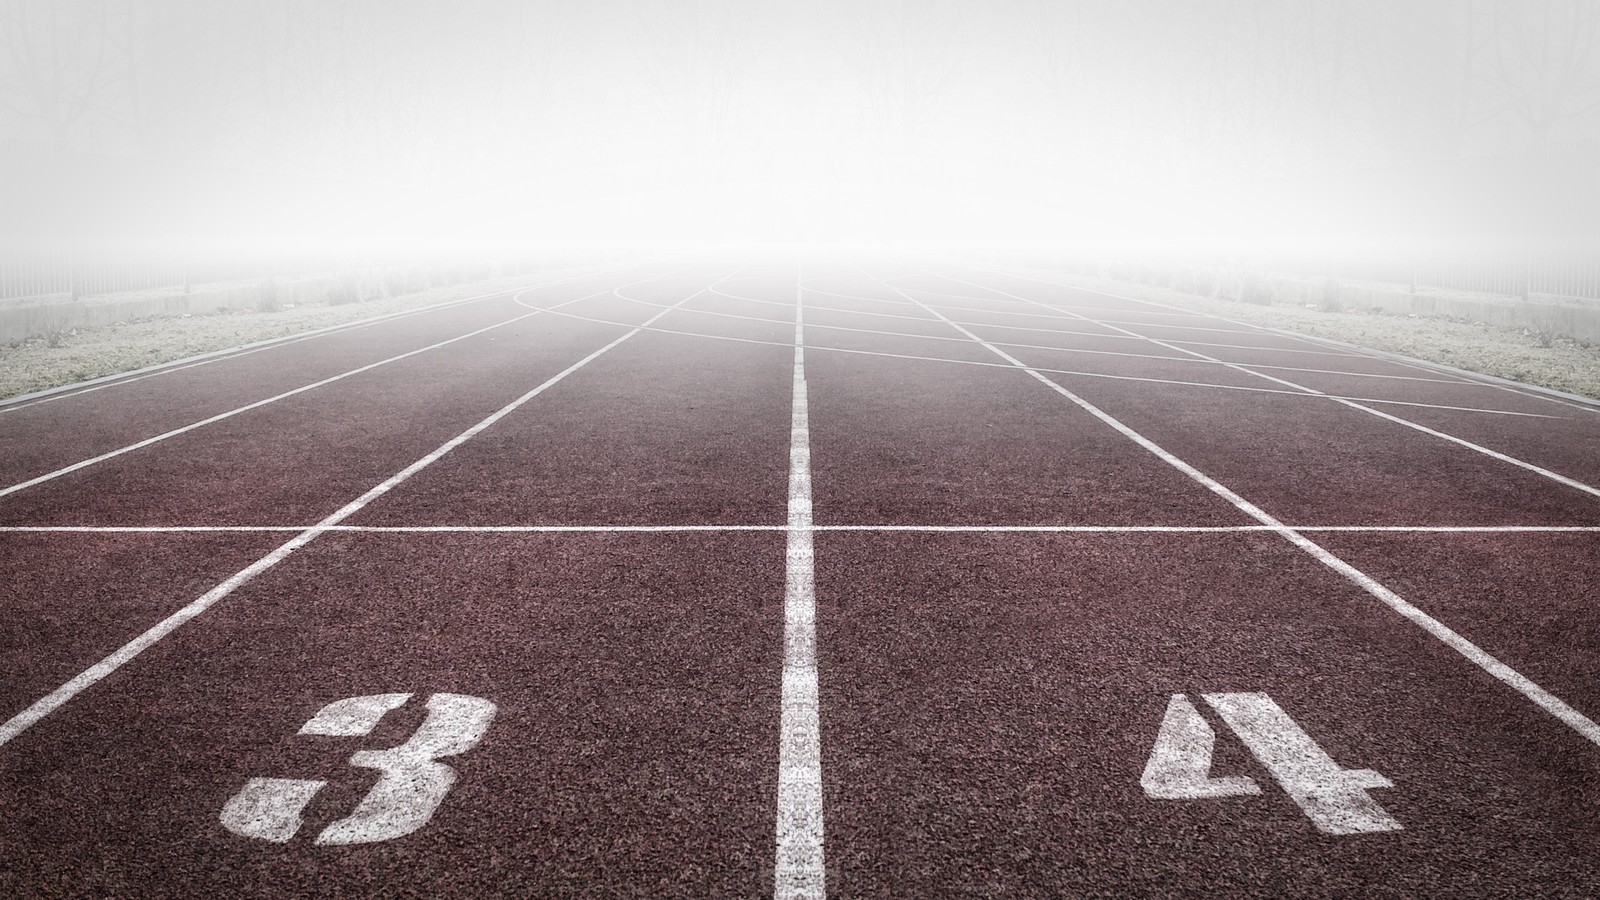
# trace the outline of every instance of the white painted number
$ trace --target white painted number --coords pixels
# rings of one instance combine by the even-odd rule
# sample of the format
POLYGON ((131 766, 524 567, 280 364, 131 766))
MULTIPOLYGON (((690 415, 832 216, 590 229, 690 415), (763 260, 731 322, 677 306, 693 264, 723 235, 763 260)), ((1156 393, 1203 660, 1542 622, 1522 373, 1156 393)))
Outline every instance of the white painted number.
MULTIPOLYGON (((1402 826, 1365 792, 1371 789, 1393 787, 1392 782, 1372 769, 1342 770, 1270 697, 1262 693, 1222 693, 1202 695, 1320 831, 1340 835, 1401 830, 1402 826)), ((1210 777, 1210 768, 1215 732, 1184 694, 1174 694, 1171 699, 1140 783, 1149 797, 1157 799, 1200 799, 1261 794, 1261 789, 1254 779, 1243 776, 1210 777)))
MULTIPOLYGON (((438 692, 427 700, 428 717, 404 744, 385 750, 365 750, 354 753, 348 762, 354 766, 379 770, 383 775, 350 815, 326 827, 315 840, 319 844, 353 844, 390 840, 414 832, 427 823, 456 779, 455 771, 437 759, 467 752, 480 741, 497 711, 493 703, 478 697, 438 692)), ((326 781, 255 777, 227 802, 220 815, 223 826, 238 835, 282 843, 292 839, 301 825, 301 813, 326 781)), ((386 713, 405 704, 412 694, 382 694, 342 699, 326 705, 299 730, 302 735, 351 737, 369 734, 386 713)))
POLYGON ((1177 694, 1171 698, 1153 751, 1140 782, 1148 796, 1158 799, 1197 799, 1260 794, 1261 790, 1253 778, 1242 776, 1212 778, 1209 774, 1215 738, 1215 732, 1183 694, 1177 694))

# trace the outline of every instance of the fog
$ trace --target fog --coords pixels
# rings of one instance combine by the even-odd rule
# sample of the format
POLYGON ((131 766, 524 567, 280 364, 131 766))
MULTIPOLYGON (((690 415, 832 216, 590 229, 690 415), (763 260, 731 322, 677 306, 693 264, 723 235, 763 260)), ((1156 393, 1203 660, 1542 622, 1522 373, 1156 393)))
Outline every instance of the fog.
POLYGON ((1426 247, 1514 253, 1590 244, 1600 203, 1600 4, 1587 0, 1106 0, 873 0, 779 3, 766 0, 344 0, 0 0, 0 122, 5 240, 12 243, 332 253, 582 245, 791 242, 1149 248, 1189 252, 1318 254, 1426 247))

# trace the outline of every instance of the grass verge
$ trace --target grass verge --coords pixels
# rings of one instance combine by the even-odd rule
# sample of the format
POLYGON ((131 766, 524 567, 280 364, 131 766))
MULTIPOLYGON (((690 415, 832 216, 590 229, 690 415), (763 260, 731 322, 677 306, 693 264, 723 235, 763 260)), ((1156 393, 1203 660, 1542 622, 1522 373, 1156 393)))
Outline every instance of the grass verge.
POLYGON ((1191 294, 1165 288, 1065 272, 1040 270, 1037 277, 1130 298, 1159 302, 1191 311, 1220 316, 1242 322, 1335 340, 1589 397, 1600 399, 1600 347, 1525 331, 1510 330, 1446 316, 1392 315, 1381 311, 1351 310, 1340 311, 1280 305, 1267 306, 1191 294))
POLYGON ((346 304, 281 307, 273 310, 226 311, 210 314, 136 320, 106 328, 77 331, 0 347, 0 399, 247 344, 523 286, 560 277, 560 271, 535 274, 527 274, 442 286, 415 293, 346 304))

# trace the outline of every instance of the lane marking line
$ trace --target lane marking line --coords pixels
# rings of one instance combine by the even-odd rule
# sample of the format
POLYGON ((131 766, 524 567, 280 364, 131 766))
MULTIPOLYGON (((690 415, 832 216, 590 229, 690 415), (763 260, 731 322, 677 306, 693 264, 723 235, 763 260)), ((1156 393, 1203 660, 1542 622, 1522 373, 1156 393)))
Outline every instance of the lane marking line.
MULTIPOLYGON (((1203 313, 1208 317, 1315 346, 1330 347, 1349 350, 1372 359, 1387 361, 1418 370, 1457 376, 1465 383, 1484 385, 1520 395, 1583 410, 1591 414, 1600 414, 1600 400, 1484 373, 1462 369, 1449 365, 1407 356, 1397 353, 1317 336, 1307 335, 1236 320, 1213 313, 1203 313)), ((1048 285, 1093 293, 1142 304, 1177 310, 1182 308, 1152 300, 1143 300, 1096 289, 1052 281, 993 268, 957 262, 967 268, 1048 285)))
POLYGON ((593 271, 476 296, 452 300, 401 311, 212 351, 131 370, 28 393, 0 400, 0 414, 44 403, 119 386, 148 378, 235 358, 363 327, 469 304, 513 296, 518 294, 579 280, 643 264, 649 260, 602 267, 593 271))
MULTIPOLYGON (((1131 336, 1139 337, 1157 345, 1221 363, 1228 368, 1301 391, 1311 396, 1318 396, 1405 427, 1449 442, 1505 463, 1516 466, 1595 497, 1600 497, 1600 488, 1593 486, 1529 462, 1499 452, 1467 440, 1373 408, 1363 404, 1375 402, 1394 403, 1401 405, 1420 405, 1411 403, 1400 404, 1395 401, 1350 398, 1332 395, 1242 365, 1221 360, 1107 323, 1098 323, 1122 331, 1131 336)), ((1087 321, 1095 320, 1071 314, 1087 321)), ((951 280, 967 283, 952 277, 951 280)))
MULTIPOLYGON (((1309 393, 1298 390, 1286 390, 1145 377, 1039 367, 1035 367, 1038 371, 1091 378, 1271 394, 1291 397, 1340 400, 1352 399, 1367 403, 1379 403, 1508 416, 1559 419, 1564 417, 1552 415, 1483 408, 1446 406, 1406 401, 1371 398, 1346 398, 1341 396, 1309 393)), ((816 350, 879 357, 1004 369, 1012 368, 1007 364, 886 352, 812 344, 809 348, 816 350)), ((705 339, 788 347, 784 342, 652 327, 644 329, 658 333, 705 339)), ((584 316, 568 312, 551 311, 553 315, 583 321, 620 327, 633 327, 627 323, 584 316)), ((1172 359, 1167 357, 1150 357, 1160 359, 1172 359)))
POLYGON ((804 304, 797 259, 790 456, 784 610, 785 621, 777 800, 774 900, 822 900, 826 895, 817 660, 815 653, 815 615, 813 526, 807 389, 804 367, 804 304))
MULTIPOLYGON (((1457 376, 1458 383, 1484 385, 1483 381, 1467 377, 1474 374, 1405 358, 1390 358, 1396 356, 1369 348, 1253 324, 1210 313, 1192 314, 1248 329, 1239 333, 1276 337, 1318 349, 1254 346, 1190 340, 1170 340, 1175 344, 1276 353, 1307 354, 1390 362, 1404 367, 1432 373, 1457 376)), ((954 262, 957 266, 993 275, 1011 277, 1059 288, 1092 293, 1165 309, 1182 310, 1176 306, 1112 294, 1106 292, 970 264, 954 262)), ((1036 300, 1007 301, 996 298, 995 302, 1027 302, 1050 310, 1066 311, 1075 307, 1046 304, 1036 300)), ((1156 327, 1184 327, 1157 323, 1124 323, 1129 324, 1150 324, 1156 327)), ((947 275, 935 275, 940 278, 971 284, 947 275)), ((996 325, 992 327, 1019 327, 996 325)), ((1110 338, 1123 335, 1105 335, 1110 338)))
MULTIPOLYGON (((1343 560, 1125 424, 1046 376, 952 322, 952 326, 964 332, 975 341, 1175 468, 1310 555, 1437 639, 1571 728, 1585 739, 1600 748, 1600 725, 1435 618, 1343 560)), ((910 295, 901 294, 916 302, 910 295)))
MULTIPOLYGON (((1187 353, 1181 357, 1052 345, 1042 345, 1003 340, 993 340, 998 346, 1068 353, 1102 355, 1226 367, 1234 364, 1218 359, 1187 353)), ((1254 368, 1361 378, 1369 378, 1479 387, 1489 386, 1456 379, 1432 378, 1410 375, 1352 372, 1292 366, 1249 364, 1254 368)), ((932 335, 848 326, 819 324, 811 321, 809 328, 915 339, 965 343, 966 339, 956 336, 932 335)), ((1078 335, 1093 337, 1110 337, 1122 340, 1146 340, 1139 337, 1053 329, 998 325, 987 323, 960 322, 970 327, 1017 330, 1061 336, 1078 335)), ((788 321, 766 317, 707 310, 685 308, 680 313, 776 324, 789 325, 788 321)), ((628 301, 649 307, 664 308, 661 304, 625 296, 628 301)), ((940 324, 937 319, 896 316, 901 319, 940 324)), ((1552 418, 1563 418, 1550 415, 1506 411, 1507 414, 1552 418)), ((1434 405, 1403 401, 1375 400, 1369 402, 1391 402, 1409 405, 1434 405)), ((868 315, 872 314, 840 310, 851 314, 868 315)), ((1466 409, 1462 407, 1442 407, 1453 409, 1466 409)))
MULTIPOLYGON (((1309 336, 1291 332, 1284 332, 1247 322, 1233 319, 1213 313, 1197 313, 1170 304, 1113 294, 1108 292, 1006 271, 1002 269, 962 262, 954 259, 939 260, 940 265, 952 265, 988 274, 1014 278, 1046 285, 1108 297, 1148 307, 1153 306, 1176 313, 1214 320, 1237 326, 1249 333, 1277 336, 1298 343, 1327 347, 1309 336)), ((1352 355, 1372 358, 1365 348, 1352 345, 1337 351, 1342 355, 1352 355)), ((950 276, 936 275, 936 277, 963 282, 950 276)), ((1045 304, 1047 308, 1058 309, 1066 308, 1045 304)), ((987 291, 993 289, 972 285, 987 291)))
MULTIPOLYGON (((367 526, 341 524, 327 527, 325 531, 380 534, 669 533, 769 532, 788 531, 789 525, 763 524, 655 525, 445 525, 367 526)), ((922 524, 812 524, 812 531, 999 533, 1176 533, 1230 533, 1274 530, 1265 524, 1228 526, 1049 524, 998 525, 922 524)), ((1598 533, 1600 525, 1289 525, 1295 532, 1486 534, 1551 533, 1598 533)), ((149 534, 302 532, 313 525, 261 526, 12 526, 0 526, 0 534, 149 534)))
MULTIPOLYGON (((470 332, 368 364, 241 406, 98 455, 1 489, 0 498, 117 457, 302 393, 488 332, 544 313, 610 293, 608 289, 544 308, 528 307, 520 301, 521 291, 513 301, 533 310, 470 332)), ((628 328, 621 323, 606 323, 628 328)))
MULTIPOLYGON (((879 299, 853 296, 830 291, 820 290, 805 287, 805 279, 797 283, 797 288, 803 290, 811 290, 816 293, 820 293, 847 298, 881 303, 893 306, 911 306, 903 301, 898 301, 890 299, 879 299)), ((747 297, 732 295, 719 290, 714 290, 710 293, 730 299, 761 303, 772 305, 786 305, 779 301, 770 301, 747 297)), ((924 316, 921 321, 928 321, 924 316)))
MULTIPOLYGON (((1322 345, 1323 349, 1274 348, 1203 341, 1172 341, 1183 345, 1265 352, 1353 358, 1368 360, 1377 359, 1369 353, 1353 352, 1361 348, 1353 348, 1349 350, 1329 349, 1322 345)), ((963 323, 989 328, 999 328, 1062 335, 1080 335, 1112 340, 1144 340, 1122 334, 1068 330, 996 323, 963 323)), ((910 316, 820 305, 811 302, 807 308, 814 314, 819 311, 831 312, 851 315, 898 319, 920 322, 936 321, 924 316, 910 316)), ((723 293, 722 296, 753 303, 782 306, 787 308, 787 304, 755 298, 737 296, 723 293)), ((1460 378, 1454 381, 1417 378, 1417 380, 1467 384, 1477 384, 1460 378)), ((1372 377, 1408 378, 1416 376, 1389 375, 1372 377)), ((1067 316, 1051 317, 1064 321, 1073 321, 1067 316)), ((1339 372, 1335 374, 1359 375, 1363 373, 1339 372)), ((855 295, 834 294, 852 299, 855 295)), ((972 308, 973 311, 988 312, 986 309, 972 308)), ((811 327, 826 327, 813 322, 811 327)), ((1260 368, 1278 368, 1274 366, 1256 366, 1260 368)), ((808 286, 807 291, 819 293, 808 286)), ((1293 338, 1295 335, 1280 335, 1293 338)), ((858 298, 868 300, 873 298, 858 298)))
MULTIPOLYGON (((1163 328, 1179 328, 1189 331, 1209 332, 1255 336, 1261 336, 1259 332, 1220 328, 1174 324, 1129 322, 1114 320, 1103 320, 1073 312, 1071 308, 1039 304, 1054 313, 1035 313, 987 308, 959 306, 942 303, 930 303, 929 307, 934 310, 976 312, 994 316, 1053 319, 1072 318, 1107 327, 1126 325, 1163 328), (1071 315, 1063 316, 1060 312, 1071 312, 1071 315)), ((939 292, 922 289, 909 289, 918 294, 939 294, 939 292)), ((1270 347, 1255 347, 1251 349, 1269 350, 1274 349, 1270 347)), ((1105 308, 1087 307, 1091 311, 1100 311, 1105 308)), ((1003 323, 980 323, 1005 327, 1003 323)), ((1357 355, 1345 353, 1335 355, 1357 355)), ((1036 301, 1015 301, 1027 303, 1036 301)), ((952 276, 942 276, 955 280, 952 276)))
POLYGON ((184 624, 202 614, 218 602, 404 482, 414 475, 589 363, 640 332, 635 328, 589 354, 506 405, 267 554, 161 621, 4 723, 0 725, 0 746, 4 746, 37 722, 111 674, 184 624))

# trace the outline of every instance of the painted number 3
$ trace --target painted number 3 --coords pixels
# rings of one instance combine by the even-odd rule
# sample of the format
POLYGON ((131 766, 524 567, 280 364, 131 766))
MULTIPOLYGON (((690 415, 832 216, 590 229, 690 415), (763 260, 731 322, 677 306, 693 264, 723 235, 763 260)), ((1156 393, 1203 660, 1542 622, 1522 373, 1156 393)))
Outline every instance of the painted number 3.
MULTIPOLYGON (((455 770, 436 760, 466 752, 480 741, 496 713, 496 705, 482 698, 437 692, 427 699, 427 718, 405 743, 386 750, 362 750, 351 755, 350 765, 380 770, 381 778, 350 815, 324 828, 315 843, 329 845, 368 843, 394 839, 416 831, 428 822, 457 778, 455 770)), ((300 828, 302 812, 327 781, 277 778, 253 778, 227 802, 221 813, 221 824, 234 834, 281 843, 290 840, 300 828)), ((405 704, 413 695, 398 693, 347 698, 327 704, 298 731, 303 735, 354 737, 369 734, 387 713, 405 704)))

